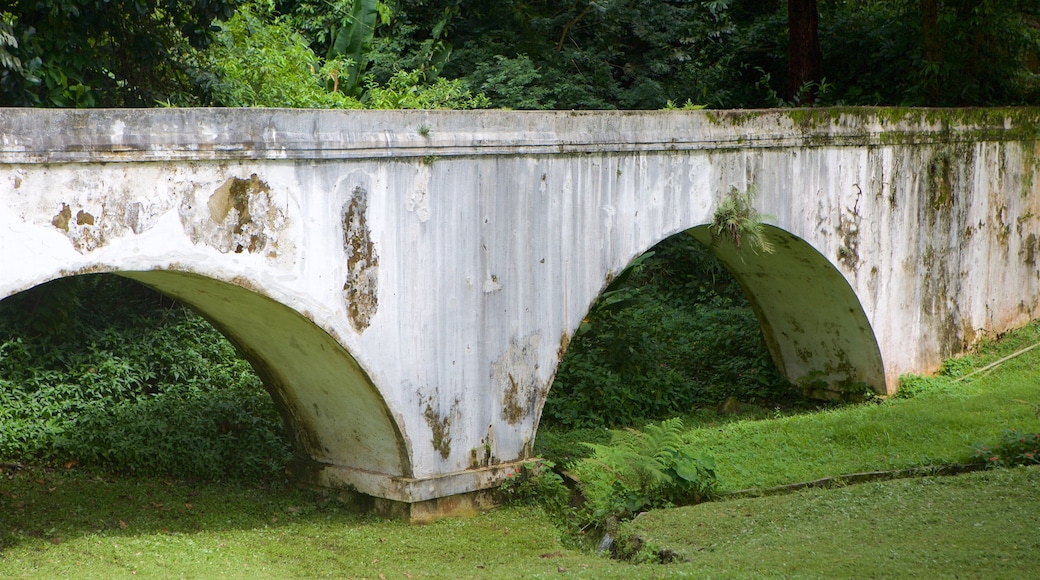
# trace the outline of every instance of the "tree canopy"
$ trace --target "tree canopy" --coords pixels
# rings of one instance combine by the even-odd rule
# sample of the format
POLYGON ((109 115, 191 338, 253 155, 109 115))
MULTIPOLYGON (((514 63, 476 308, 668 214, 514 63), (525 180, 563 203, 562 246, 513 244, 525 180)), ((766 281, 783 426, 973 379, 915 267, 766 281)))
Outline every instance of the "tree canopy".
POLYGON ((14 0, 1 12, 3 25, 0 29, 0 103, 12 105, 76 107, 105 106, 151 106, 164 101, 192 104, 205 100, 207 73, 195 66, 194 51, 206 48, 211 40, 214 24, 231 16, 237 0, 14 0))
POLYGON ((1040 4, 1030 0, 495 0, 58 0, 16 0, 0 12, 0 105, 41 106, 153 106, 157 104, 251 106, 486 106, 532 109, 663 108, 670 103, 732 108, 814 104, 942 106, 1040 104, 1040 4), (435 87, 450 98, 411 98, 435 87))

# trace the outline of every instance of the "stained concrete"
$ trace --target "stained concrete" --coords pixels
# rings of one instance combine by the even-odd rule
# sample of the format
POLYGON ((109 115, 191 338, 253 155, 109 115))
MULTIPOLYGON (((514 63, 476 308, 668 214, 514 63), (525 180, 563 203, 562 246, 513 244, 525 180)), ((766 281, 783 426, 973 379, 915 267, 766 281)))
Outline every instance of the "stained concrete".
POLYGON ((198 308, 253 362, 291 428, 301 477, 318 485, 339 486, 437 511, 442 498, 492 487, 529 454, 543 403, 568 340, 600 292, 631 260, 667 236, 686 231, 711 246, 748 292, 777 365, 793 382, 825 396, 866 389, 892 393, 902 373, 933 371, 944 357, 963 351, 982 335, 1002 332, 1035 319, 1040 311, 1040 277, 1036 265, 1040 195, 1036 137, 1040 111, 1029 109, 954 111, 880 109, 658 112, 431 112, 165 109, 84 111, 0 109, 0 298, 58 277, 112 271, 141 281, 198 308), (755 188, 776 253, 757 255, 711 239, 706 226, 727 193, 755 188))

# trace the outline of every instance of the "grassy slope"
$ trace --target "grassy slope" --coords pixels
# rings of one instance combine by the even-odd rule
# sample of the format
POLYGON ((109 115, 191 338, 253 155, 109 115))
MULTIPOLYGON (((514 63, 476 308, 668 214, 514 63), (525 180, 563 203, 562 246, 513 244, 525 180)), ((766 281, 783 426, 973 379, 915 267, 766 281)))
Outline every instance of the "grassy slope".
POLYGON ((844 488, 706 504, 647 513, 625 526, 624 533, 642 536, 648 546, 673 551, 687 562, 661 567, 667 575, 689 574, 700 578, 794 577, 943 578, 1036 578, 1040 572, 1040 533, 1040 465, 1026 468, 987 471, 953 477, 932 477, 856 485, 844 488))
MULTIPOLYGON (((970 457, 974 443, 992 441, 1006 428, 1040 431, 1040 386, 1035 369, 1040 365, 1040 348, 1004 363, 988 374, 980 374, 958 383, 946 376, 934 380, 913 399, 892 399, 876 405, 860 405, 765 421, 740 421, 691 429, 686 440, 715 457, 722 491, 772 486, 849 473, 961 462, 970 457)), ((1028 344, 1040 343, 1040 326, 1032 325, 975 355, 947 364, 965 374, 1028 344)))
POLYGON ((588 572, 597 577, 623 577, 631 570, 627 565, 564 548, 551 524, 538 510, 504 508, 467 520, 446 520, 422 527, 351 514, 317 495, 284 489, 265 490, 229 484, 191 484, 138 477, 88 476, 84 473, 35 469, 4 474, 0 488, 0 577, 109 578, 117 577, 256 578, 330 577, 442 578, 559 575, 561 571, 588 572))

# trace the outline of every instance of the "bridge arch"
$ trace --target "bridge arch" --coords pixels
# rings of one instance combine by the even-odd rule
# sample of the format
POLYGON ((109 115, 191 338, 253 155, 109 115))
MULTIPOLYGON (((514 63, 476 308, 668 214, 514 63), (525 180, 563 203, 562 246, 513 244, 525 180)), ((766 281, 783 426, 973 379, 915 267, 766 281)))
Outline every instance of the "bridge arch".
POLYGON ((289 434, 296 461, 293 467, 304 481, 329 484, 347 484, 342 472, 359 472, 394 477, 410 477, 412 469, 407 441, 387 402, 362 367, 339 341, 308 316, 268 296, 245 280, 225 281, 194 272, 168 269, 106 272, 105 268, 92 268, 91 272, 105 272, 132 279, 195 309, 233 344, 253 368, 272 397, 289 434), (326 473, 326 465, 338 468, 326 473))
POLYGON ((714 243, 707 225, 687 229, 688 234, 706 245, 734 276, 743 289, 761 325, 765 342, 778 369, 788 380, 812 396, 831 399, 848 394, 859 395, 865 388, 881 394, 887 392, 884 366, 878 343, 865 311, 853 288, 833 263, 805 240, 777 226, 764 225, 765 233, 774 248, 774 253, 756 253, 738 249, 731 243, 721 240, 714 243))
MULTIPOLYGON (((879 346, 866 314, 853 288, 833 263, 803 239, 777 226, 764 225, 765 234, 775 250, 771 253, 756 253, 746 248, 738 249, 727 239, 714 240, 706 223, 672 235, 688 235, 705 246, 733 276, 744 292, 758 321, 768 351, 779 373, 806 395, 820 399, 833 400, 859 396, 868 390, 878 393, 886 393, 885 373, 879 346)), ((669 235, 632 257, 630 264, 669 235)), ((605 288, 589 302, 588 311, 604 292, 605 288)), ((568 330, 573 333, 578 331, 576 326, 568 330)))

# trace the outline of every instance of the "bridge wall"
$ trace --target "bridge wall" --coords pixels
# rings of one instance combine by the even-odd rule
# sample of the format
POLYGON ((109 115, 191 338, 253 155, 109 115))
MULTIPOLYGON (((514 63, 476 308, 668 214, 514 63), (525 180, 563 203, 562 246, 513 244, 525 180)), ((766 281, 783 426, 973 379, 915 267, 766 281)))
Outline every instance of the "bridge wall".
POLYGON ((777 253, 758 256, 716 243, 713 247, 749 291, 773 354, 788 377, 807 386, 894 391, 901 373, 932 371, 944 357, 964 350, 982 333, 998 333, 1036 318, 1040 304, 1040 277, 1036 266, 1040 181, 1037 177, 1036 111, 901 111, 883 110, 609 113, 264 111, 260 110, 56 111, 0 110, 0 298, 57 277, 100 271, 125 273, 198 308, 235 342, 256 367, 292 427, 304 477, 324 485, 348 485, 378 497, 414 503, 493 486, 514 463, 529 456, 542 405, 569 338, 604 286, 635 257, 668 235, 687 230, 704 241, 715 207, 732 190, 757 189, 757 208, 768 216, 777 253))

